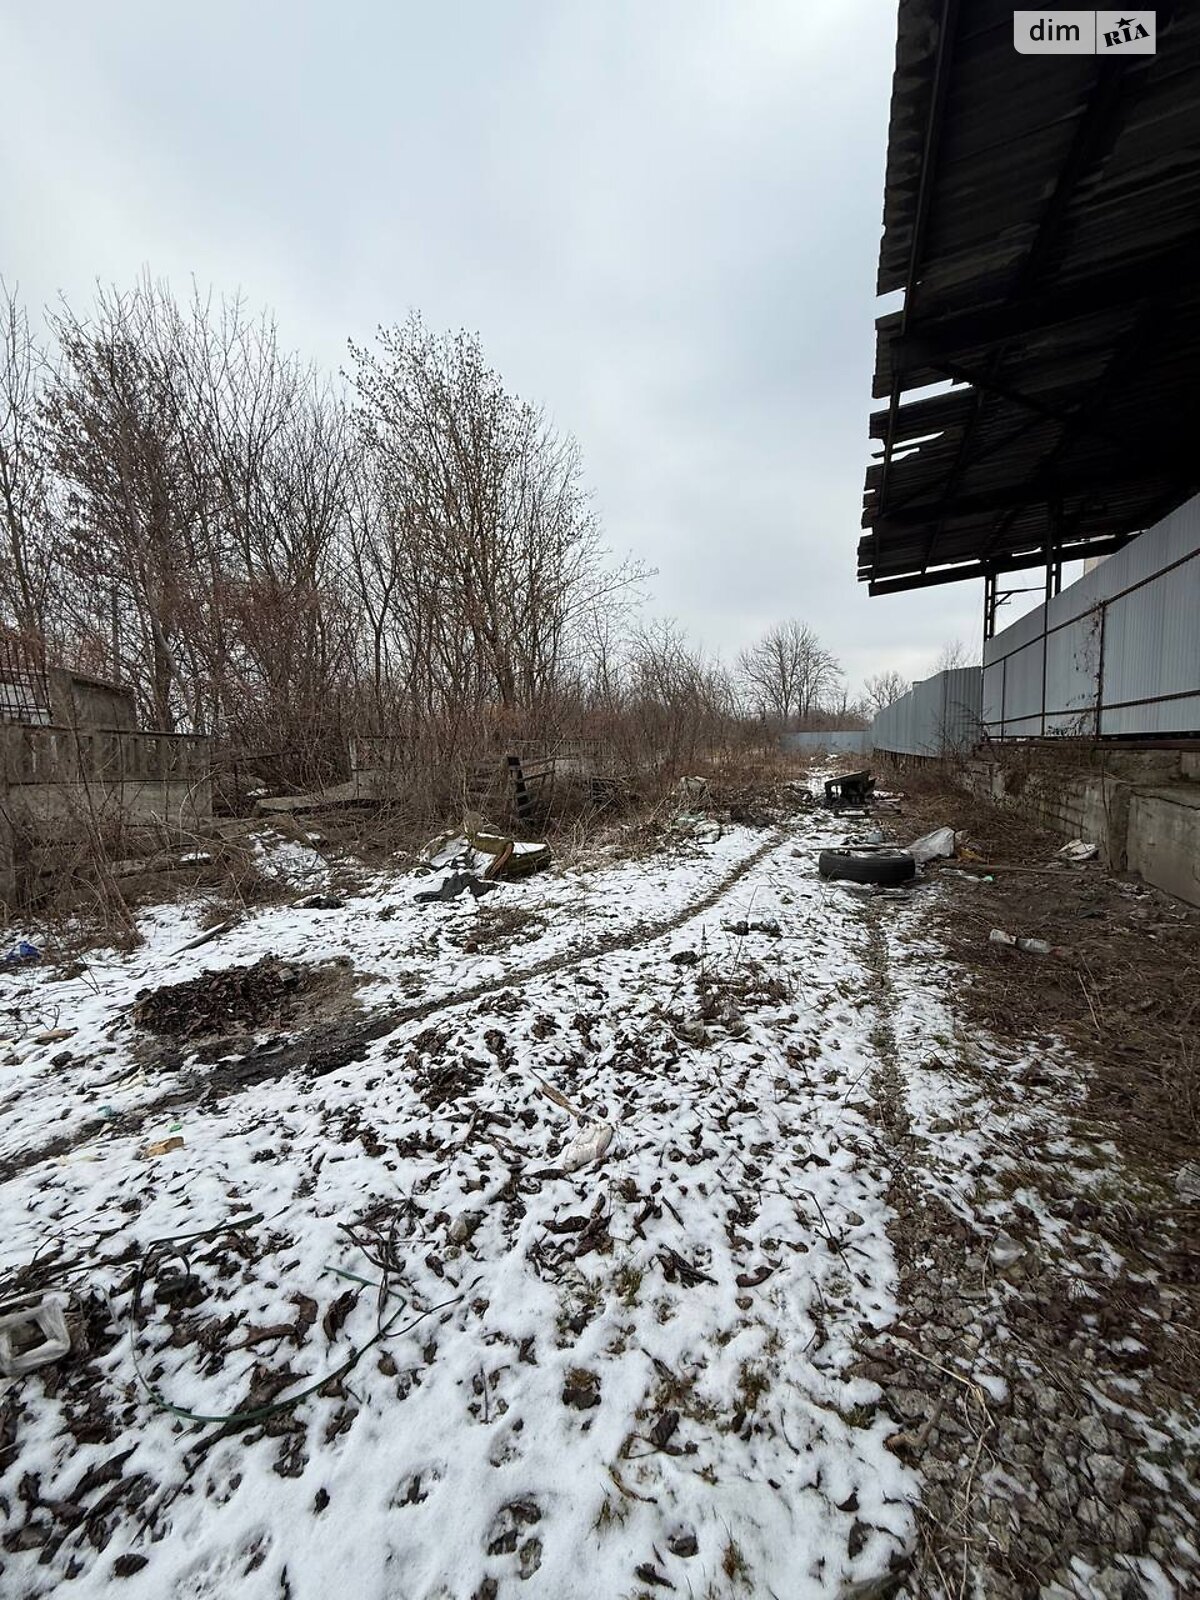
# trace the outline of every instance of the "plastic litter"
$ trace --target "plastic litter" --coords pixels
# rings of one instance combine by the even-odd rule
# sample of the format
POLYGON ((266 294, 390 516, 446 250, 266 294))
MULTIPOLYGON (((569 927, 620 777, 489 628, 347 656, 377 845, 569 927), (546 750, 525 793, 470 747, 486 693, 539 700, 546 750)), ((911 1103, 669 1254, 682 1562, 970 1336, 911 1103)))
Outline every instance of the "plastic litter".
POLYGON ((1066 845, 1056 852, 1058 857, 1072 862, 1083 862, 1096 858, 1099 852, 1099 846, 1077 838, 1066 845))
POLYGON ((481 818, 470 812, 464 820, 467 825, 461 834, 443 834, 426 845, 421 854, 424 864, 435 869, 449 869, 462 873, 480 875, 489 880, 511 879, 525 876, 549 866, 551 861, 550 846, 544 841, 519 841, 503 835, 489 833, 483 827, 481 818))
POLYGON ((19 939, 5 954, 2 961, 6 964, 21 964, 37 962, 41 960, 41 952, 36 946, 24 939, 19 939))
POLYGON ((0 1316, 0 1374, 9 1377, 20 1376, 57 1360, 70 1352, 70 1337, 64 1314, 65 1301, 61 1295, 46 1295, 38 1304, 0 1316))
POLYGON ((998 928, 993 928, 989 934, 989 942, 999 946, 1015 948, 1027 953, 1046 955, 1060 955, 1065 953, 1061 947, 1051 945, 1048 941, 1039 938, 1021 937, 1014 936, 998 928))
POLYGON ((437 889, 420 892, 413 897, 417 903, 428 903, 449 902, 466 891, 477 899, 499 886, 494 883, 465 872, 456 872, 448 875, 437 889))
POLYGON ((943 827, 934 830, 921 837, 908 846, 908 851, 920 865, 940 857, 953 857, 955 850, 955 833, 951 827, 943 827))
POLYGON ((613 1127, 607 1123, 585 1123, 564 1151, 558 1163, 564 1172, 574 1172, 603 1156, 611 1145, 613 1137, 613 1127))

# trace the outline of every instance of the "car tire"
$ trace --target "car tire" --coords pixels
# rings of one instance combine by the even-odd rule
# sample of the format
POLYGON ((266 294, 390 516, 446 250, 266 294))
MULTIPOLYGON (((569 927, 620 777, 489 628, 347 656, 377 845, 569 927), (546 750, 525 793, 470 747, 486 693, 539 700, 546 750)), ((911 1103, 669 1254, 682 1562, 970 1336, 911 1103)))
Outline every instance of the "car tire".
POLYGON ((819 872, 822 877, 880 886, 898 886, 915 878, 916 862, 909 852, 893 847, 859 846, 822 850, 819 855, 819 872))

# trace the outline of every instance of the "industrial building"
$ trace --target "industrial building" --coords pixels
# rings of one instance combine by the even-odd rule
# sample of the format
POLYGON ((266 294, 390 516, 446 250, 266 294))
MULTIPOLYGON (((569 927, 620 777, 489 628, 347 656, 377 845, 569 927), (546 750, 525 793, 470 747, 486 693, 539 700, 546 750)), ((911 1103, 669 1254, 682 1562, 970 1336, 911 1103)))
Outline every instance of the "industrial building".
POLYGON ((1065 833, 1090 835, 1114 869, 1133 869, 1168 891, 1200 904, 1200 388, 1200 8, 1180 4, 1158 8, 1154 53, 1024 54, 1014 46, 1014 11, 991 0, 901 0, 877 292, 898 302, 879 318, 870 433, 879 448, 867 471, 857 571, 874 596, 969 580, 982 582, 983 667, 922 682, 875 721, 874 748, 904 757, 955 757, 973 786, 1037 813, 1065 833), (1042 603, 1005 626, 1005 605, 1029 586, 1031 572, 1042 603), (1081 560, 1087 570, 1064 588, 1064 566, 1081 560))

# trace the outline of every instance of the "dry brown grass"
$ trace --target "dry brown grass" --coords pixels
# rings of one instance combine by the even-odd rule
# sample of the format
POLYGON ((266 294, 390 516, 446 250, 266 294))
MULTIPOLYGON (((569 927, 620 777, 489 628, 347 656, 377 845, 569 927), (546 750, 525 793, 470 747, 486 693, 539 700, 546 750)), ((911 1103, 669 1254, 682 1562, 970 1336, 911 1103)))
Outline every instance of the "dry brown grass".
POLYGON ((941 891, 928 908, 948 951, 970 976, 955 998, 968 1017, 1000 1039, 1022 1042, 1060 1036, 1089 1067, 1088 1109, 1111 1125, 1114 1138, 1129 1150, 1171 1166, 1195 1153, 1200 1124, 1200 913, 1130 877, 1115 877, 1096 863, 1074 868, 1054 860, 1062 839, 957 789, 950 781, 927 770, 895 779, 904 794, 902 818, 889 820, 889 829, 904 841, 939 824, 966 830, 968 849, 985 859, 967 874, 948 864, 934 866, 941 891), (989 944, 991 928, 1046 940, 1063 952, 1047 958, 989 944), (998 866, 990 883, 989 864, 998 866))

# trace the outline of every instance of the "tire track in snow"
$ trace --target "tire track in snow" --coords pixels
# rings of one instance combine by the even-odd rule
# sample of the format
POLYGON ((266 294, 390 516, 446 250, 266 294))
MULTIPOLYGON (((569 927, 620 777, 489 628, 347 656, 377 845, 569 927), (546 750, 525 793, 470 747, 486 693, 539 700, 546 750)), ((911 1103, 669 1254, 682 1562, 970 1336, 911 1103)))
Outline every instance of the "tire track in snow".
MULTIPOLYGON (((756 866, 792 836, 788 829, 777 827, 769 838, 719 879, 715 886, 668 917, 645 922, 462 990, 413 1005, 393 1009, 379 1008, 351 1024, 348 1035, 362 1049, 404 1026, 464 1006, 588 962, 656 942, 712 908, 756 866)), ((46 1161, 58 1159, 103 1132, 119 1127, 121 1134, 137 1134, 162 1113, 194 1102, 205 1091, 192 1080, 140 1105, 121 1118, 119 1125, 104 1117, 90 1118, 59 1138, 36 1148, 22 1150, 0 1164, 0 1182, 5 1182, 46 1161)), ((328 1046, 329 1026, 320 1024, 294 1044, 263 1060, 258 1071, 226 1085, 224 1099, 311 1063, 305 1058, 328 1046)))

